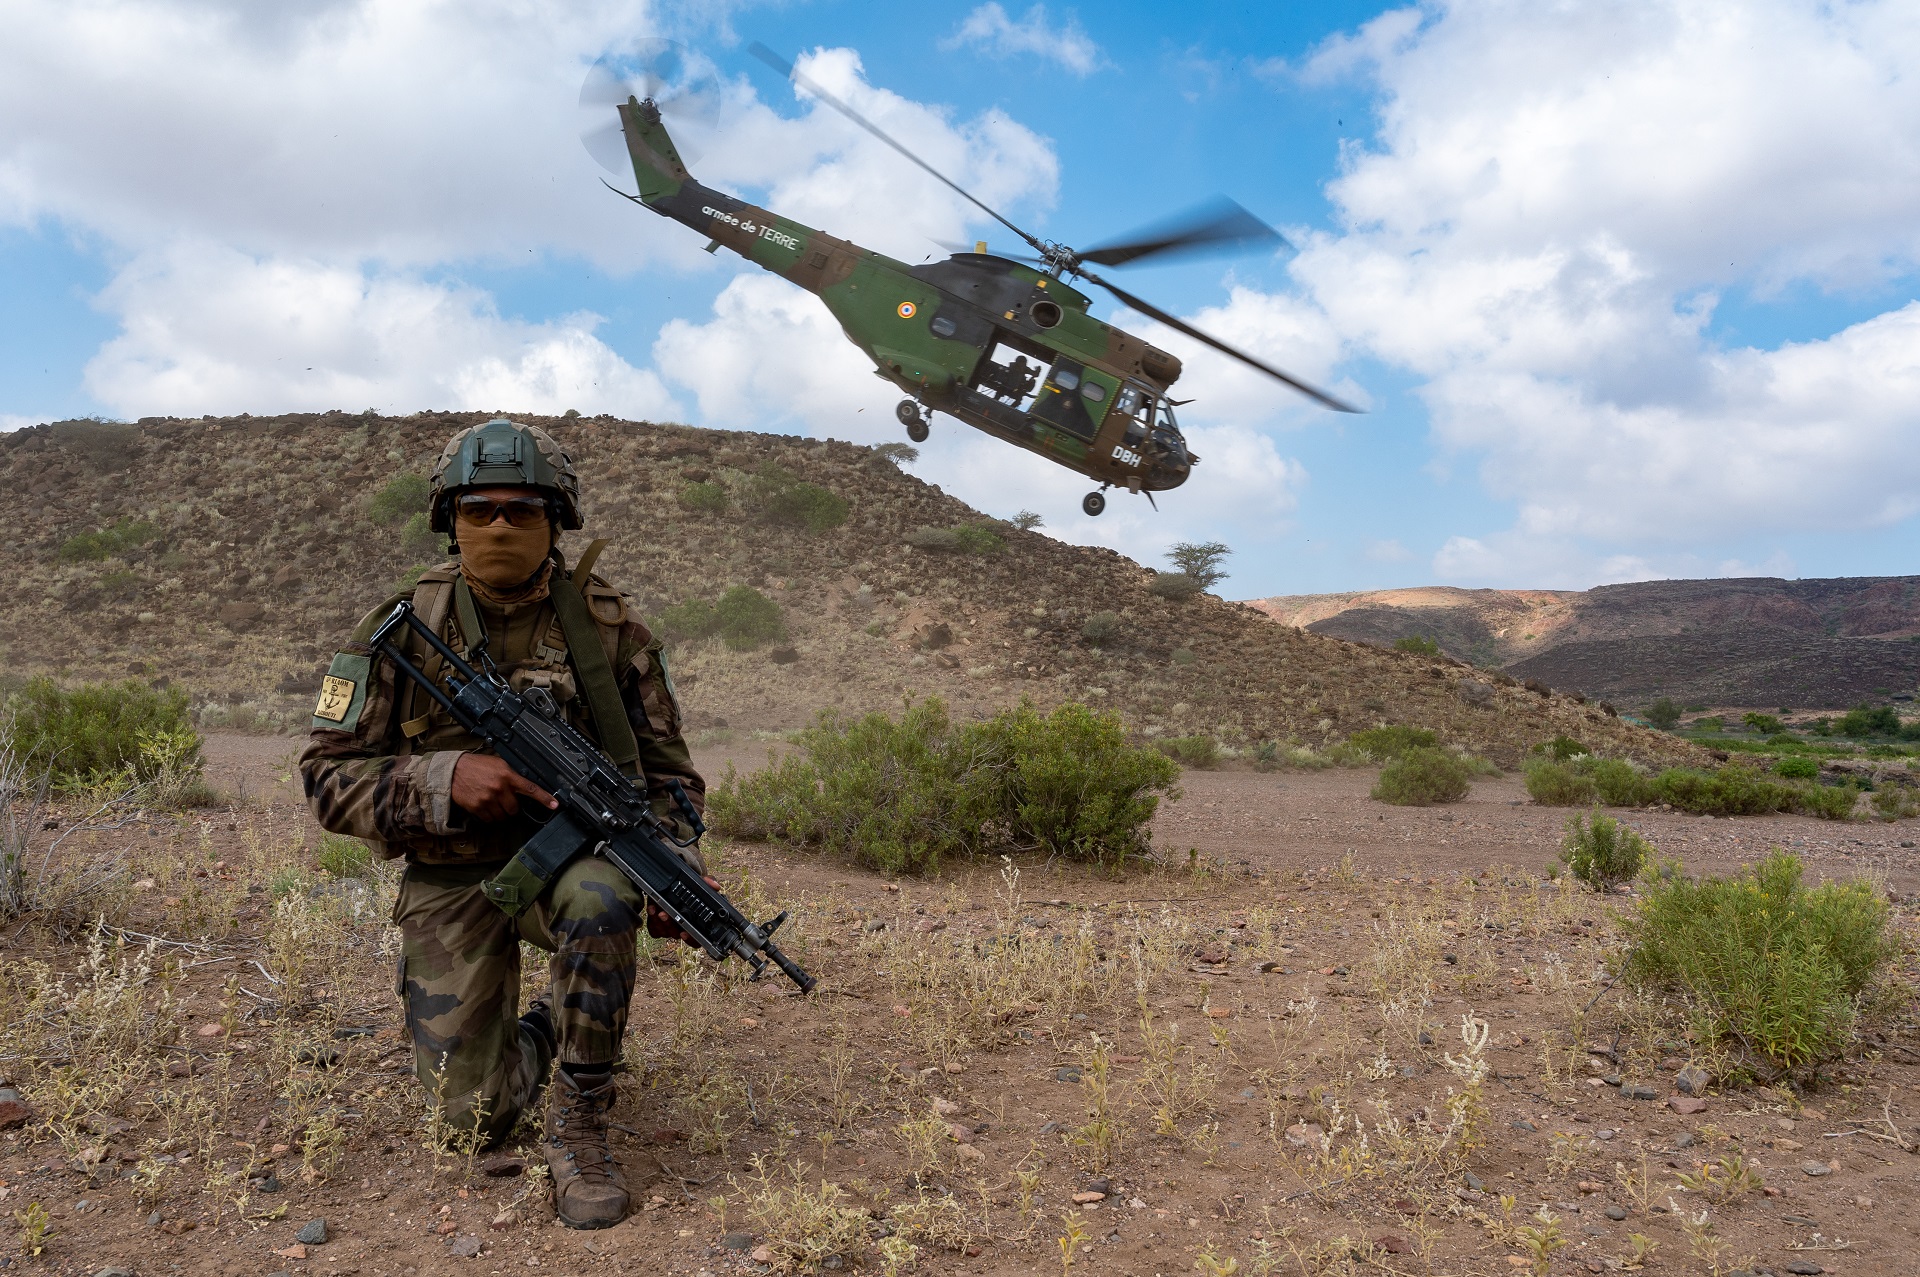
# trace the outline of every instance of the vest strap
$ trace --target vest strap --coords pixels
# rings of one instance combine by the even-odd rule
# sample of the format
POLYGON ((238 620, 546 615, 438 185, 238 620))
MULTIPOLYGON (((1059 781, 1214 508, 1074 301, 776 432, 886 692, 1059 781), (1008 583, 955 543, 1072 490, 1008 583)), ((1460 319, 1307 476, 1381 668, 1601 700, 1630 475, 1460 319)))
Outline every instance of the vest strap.
POLYGON ((635 774, 639 754, 638 743, 618 689, 612 665, 606 653, 599 627, 589 612, 585 599, 572 579, 557 577, 550 582, 549 594, 562 627, 583 694, 597 730, 601 747, 629 776, 635 774))
POLYGON ((590 542, 572 571, 572 580, 575 586, 584 591, 591 577, 592 570, 602 552, 609 543, 608 538, 596 538, 590 542))

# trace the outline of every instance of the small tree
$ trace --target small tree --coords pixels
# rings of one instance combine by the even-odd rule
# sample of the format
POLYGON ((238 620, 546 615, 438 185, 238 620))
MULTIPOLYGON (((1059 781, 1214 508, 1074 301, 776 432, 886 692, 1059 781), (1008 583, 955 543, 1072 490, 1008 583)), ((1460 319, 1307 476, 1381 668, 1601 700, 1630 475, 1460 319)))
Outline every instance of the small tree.
POLYGON ((1228 575, 1219 565, 1233 551, 1223 543, 1215 542, 1196 543, 1179 542, 1170 548, 1166 556, 1175 566, 1178 571, 1198 582, 1202 590, 1210 588, 1228 575))
POLYGON ((1014 515, 1008 522, 1017 530, 1026 531, 1035 530, 1043 525, 1043 519, 1041 515, 1029 510, 1022 510, 1014 515))
POLYGON ((899 466, 915 461, 919 455, 918 449, 909 444, 896 441, 889 441, 873 446, 873 455, 899 466))
POLYGON ((1751 731, 1764 736, 1769 736, 1783 732, 1783 721, 1777 716, 1756 711, 1744 713, 1742 721, 1751 731))
POLYGON ((1679 707, 1669 697, 1660 697, 1645 709, 1645 716, 1652 725, 1663 731, 1670 731, 1678 724, 1680 717, 1679 707))
POLYGON ((1416 635, 1408 635, 1397 639, 1392 647, 1398 651, 1428 657, 1438 657, 1442 650, 1436 641, 1428 637, 1416 635))

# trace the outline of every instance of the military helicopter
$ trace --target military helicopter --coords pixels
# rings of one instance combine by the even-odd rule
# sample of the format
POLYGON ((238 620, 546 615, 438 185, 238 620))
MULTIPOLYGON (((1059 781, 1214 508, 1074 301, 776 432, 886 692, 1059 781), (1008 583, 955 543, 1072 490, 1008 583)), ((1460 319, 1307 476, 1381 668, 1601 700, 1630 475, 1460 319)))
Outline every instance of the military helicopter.
MULTIPOLYGON (((662 120, 661 108, 687 96, 650 68, 640 89, 622 82, 604 58, 589 74, 580 99, 583 109, 616 108, 618 129, 640 193, 614 192, 709 237, 708 253, 724 247, 819 296, 882 378, 906 391, 895 412, 914 442, 926 441, 935 410, 1096 481, 1102 486, 1084 497, 1081 510, 1091 517, 1104 512, 1108 487, 1148 496, 1181 486, 1197 462, 1180 431, 1169 391, 1182 373, 1181 359, 1088 314, 1091 299, 1068 281, 1078 278, 1106 290, 1123 304, 1260 371, 1337 412, 1357 409, 1152 305, 1090 270, 1198 250, 1279 242, 1278 234, 1230 200, 1086 252, 1032 236, 946 177, 841 100, 757 43, 754 55, 981 209, 1034 250, 1027 261, 991 254, 984 240, 939 262, 911 266, 705 186, 692 178, 662 120)), ((596 157, 605 155, 614 125, 582 137, 596 157)))

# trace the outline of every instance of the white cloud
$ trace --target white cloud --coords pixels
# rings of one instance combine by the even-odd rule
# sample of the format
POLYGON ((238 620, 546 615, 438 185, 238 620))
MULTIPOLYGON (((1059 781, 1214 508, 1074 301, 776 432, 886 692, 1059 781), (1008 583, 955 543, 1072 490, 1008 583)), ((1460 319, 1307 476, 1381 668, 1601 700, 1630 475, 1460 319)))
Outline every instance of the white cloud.
POLYGON ((397 412, 437 408, 604 412, 643 418, 673 418, 679 411, 655 374, 628 365, 593 334, 598 318, 584 313, 537 325, 500 318, 487 295, 477 290, 291 257, 254 258, 221 246, 179 245, 140 257, 116 278, 101 299, 123 329, 86 367, 87 390, 99 401, 128 416, 374 408, 397 412))
POLYGON ((1460 0, 1391 12, 1323 48, 1308 74, 1369 73, 1382 91, 1380 132, 1370 147, 1351 150, 1330 189, 1343 229, 1308 237, 1291 271, 1346 345, 1421 376, 1437 439, 1448 452, 1479 458, 1486 489, 1518 508, 1508 533, 1451 540, 1434 561, 1443 577, 1521 582, 1530 574, 1590 580, 1696 562, 1689 544, 1770 530, 1882 528, 1920 511, 1920 303, 1892 310, 1821 339, 1762 349, 1722 349, 1710 334, 1721 289, 1849 288, 1899 277, 1920 261, 1920 13, 1903 3, 1811 4, 1784 0, 1537 6, 1510 0, 1460 0))
POLYGON ((941 47, 947 50, 975 46, 998 58, 1027 54, 1054 61, 1082 78, 1100 68, 1104 61, 1100 50, 1071 14, 1060 26, 1051 25, 1045 4, 1034 5, 1016 22, 998 2, 990 2, 973 9, 941 47))

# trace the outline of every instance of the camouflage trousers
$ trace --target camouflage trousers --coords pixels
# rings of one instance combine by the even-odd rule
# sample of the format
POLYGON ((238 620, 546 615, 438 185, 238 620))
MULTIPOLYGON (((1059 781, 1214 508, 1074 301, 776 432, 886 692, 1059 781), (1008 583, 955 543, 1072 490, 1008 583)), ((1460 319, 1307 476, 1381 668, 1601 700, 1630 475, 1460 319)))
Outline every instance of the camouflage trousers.
POLYGON ((545 1003, 555 1030, 559 1060, 566 1064, 603 1064, 619 1060, 634 983, 638 935, 644 919, 643 896, 624 876, 600 857, 584 856, 569 865, 518 919, 509 918, 485 897, 480 886, 498 867, 409 865, 393 913, 403 938, 396 990, 404 1000, 417 1077, 439 1104, 450 1129, 479 1132, 489 1142, 505 1137, 545 1082, 546 1049, 538 1034, 518 1024, 522 941, 550 953, 550 988, 535 1003, 545 1003))

